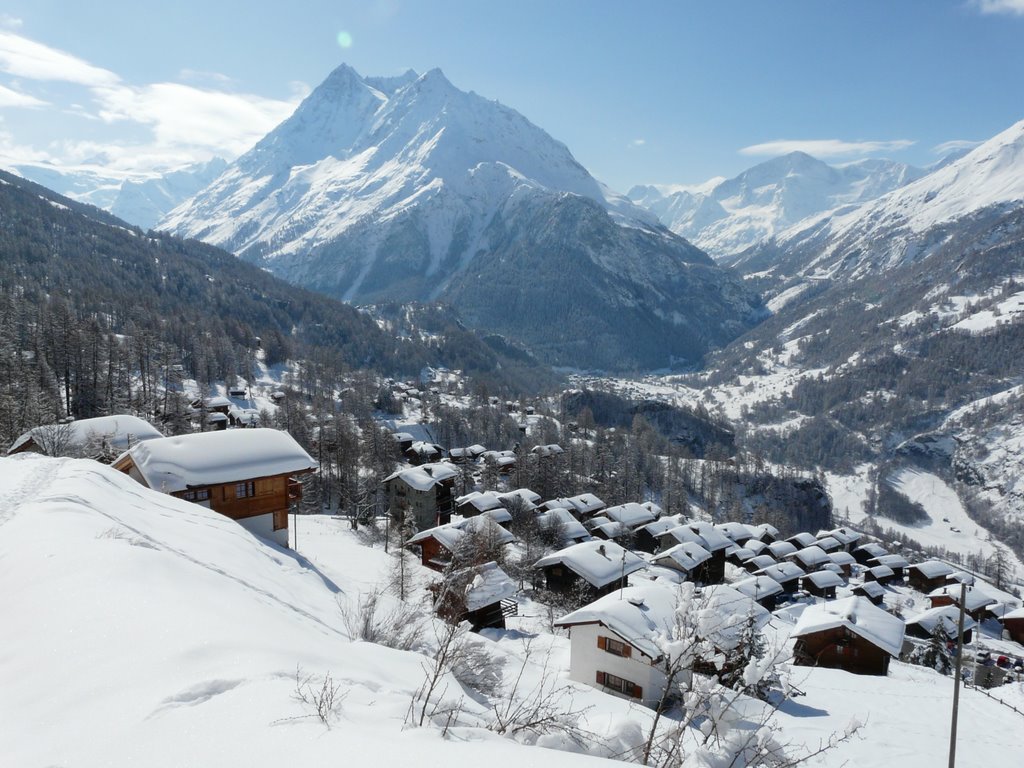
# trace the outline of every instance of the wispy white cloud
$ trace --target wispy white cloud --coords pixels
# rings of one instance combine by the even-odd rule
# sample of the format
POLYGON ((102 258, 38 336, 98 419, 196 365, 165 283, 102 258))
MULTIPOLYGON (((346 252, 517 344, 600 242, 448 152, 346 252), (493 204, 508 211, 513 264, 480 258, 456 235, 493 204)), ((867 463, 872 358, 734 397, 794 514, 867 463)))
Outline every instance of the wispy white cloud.
POLYGON ((901 150, 912 146, 916 141, 906 139, 883 141, 849 141, 837 139, 799 140, 785 140, 781 139, 744 147, 739 150, 740 154, 754 156, 775 156, 800 151, 816 157, 830 157, 872 154, 882 152, 901 150))
POLYGON ((972 0, 971 5, 977 8, 981 13, 990 15, 997 14, 1024 15, 1024 0, 972 0))
POLYGON ((100 118, 111 123, 124 120, 149 126, 153 132, 154 148, 162 151, 177 149, 186 153, 191 149, 212 151, 219 154, 233 156, 242 153, 291 113, 296 106, 295 102, 276 100, 254 95, 199 88, 178 83, 157 83, 139 87, 122 86, 95 89, 96 98, 100 104, 100 118))
POLYGON ((48 103, 28 94, 17 91, 0 85, 0 108, 5 107, 42 107, 48 103))
POLYGON ((70 54, 47 46, 11 32, 0 31, 0 70, 15 76, 35 80, 68 82, 89 86, 110 86, 119 82, 120 78, 111 71, 94 66, 83 60, 70 54))
POLYGON ((20 28, 23 24, 23 19, 7 14, 0 14, 0 27, 15 29, 20 28))
MULTIPOLYGON (((116 73, 17 34, 0 30, 0 71, 27 80, 60 82, 83 87, 66 103, 53 105, 65 113, 102 121, 112 126, 110 143, 62 141, 49 148, 60 159, 70 163, 101 161, 115 169, 139 171, 171 168, 215 156, 233 157, 243 152, 285 118, 310 90, 304 83, 289 83, 291 95, 284 100, 233 91, 229 77, 216 73, 183 70, 178 77, 200 83, 166 82, 137 85, 128 83, 116 73), (135 125, 132 139, 113 138, 116 124, 135 125)), ((0 106, 40 107, 47 104, 36 97, 0 86, 0 106)), ((116 130, 117 135, 123 137, 126 131, 116 130)))
POLYGON ((637 148, 645 146, 646 140, 642 138, 638 138, 630 141, 627 146, 629 148, 637 148))
POLYGON ((965 140, 951 140, 938 144, 933 148, 933 152, 939 155, 945 155, 955 151, 967 149, 972 149, 983 143, 983 141, 965 140))

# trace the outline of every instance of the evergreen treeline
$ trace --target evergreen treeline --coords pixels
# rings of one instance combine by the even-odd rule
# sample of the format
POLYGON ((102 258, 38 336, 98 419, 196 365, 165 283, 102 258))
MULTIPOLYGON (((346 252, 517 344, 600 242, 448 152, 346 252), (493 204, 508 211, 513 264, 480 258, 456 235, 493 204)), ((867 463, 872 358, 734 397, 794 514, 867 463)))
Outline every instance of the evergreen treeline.
POLYGON ((0 171, 0 442, 7 443, 24 429, 70 416, 82 418, 122 411, 162 419, 180 408, 171 395, 176 378, 195 378, 201 385, 250 376, 257 348, 269 367, 287 360, 302 360, 306 368, 330 379, 356 367, 394 375, 415 375, 427 364, 460 368, 465 361, 481 372, 528 368, 530 362, 501 356, 474 334, 464 333, 457 344, 440 342, 428 345, 417 338, 400 337, 381 328, 371 316, 348 305, 287 284, 221 250, 195 242, 133 228, 102 211, 69 200, 18 177, 0 171))

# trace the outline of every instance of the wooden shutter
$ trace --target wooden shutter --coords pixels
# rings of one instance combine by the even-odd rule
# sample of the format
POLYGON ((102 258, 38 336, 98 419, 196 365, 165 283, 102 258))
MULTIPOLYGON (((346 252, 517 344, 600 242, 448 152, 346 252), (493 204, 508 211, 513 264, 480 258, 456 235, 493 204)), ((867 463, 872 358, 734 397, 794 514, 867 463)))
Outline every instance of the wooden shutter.
POLYGON ((597 641, 597 647, 602 650, 606 650, 606 638, 603 636, 598 636, 597 641))
POLYGON ((642 687, 633 683, 632 690, 632 696, 638 699, 642 699, 642 687))
POLYGON ((605 685, 605 672, 597 671, 596 676, 596 681, 598 685, 605 685))
POLYGON ((623 657, 628 658, 632 658, 632 647, 628 644, 623 644, 623 657))

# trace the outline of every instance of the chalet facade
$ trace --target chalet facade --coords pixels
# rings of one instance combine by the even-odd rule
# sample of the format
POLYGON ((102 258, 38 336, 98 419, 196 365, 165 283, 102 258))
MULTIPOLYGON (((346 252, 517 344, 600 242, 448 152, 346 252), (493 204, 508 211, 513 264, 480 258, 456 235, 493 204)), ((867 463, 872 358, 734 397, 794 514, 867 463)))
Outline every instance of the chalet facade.
POLYGON ((948 577, 955 571, 949 564, 938 560, 930 560, 912 565, 907 568, 908 585, 926 594, 946 585, 948 577))
POLYGON ((554 625, 570 630, 570 679, 589 685, 621 698, 634 700, 655 708, 662 700, 667 682, 663 655, 656 641, 658 633, 668 635, 675 621, 675 600, 672 592, 662 587, 647 585, 625 588, 621 594, 609 594, 562 618, 554 625))
POLYGON ((902 647, 905 630, 904 623, 863 597, 854 596, 806 607, 790 636, 796 639, 794 648, 794 661, 797 665, 835 668, 858 674, 886 675, 891 657, 898 657, 902 647))
POLYGON ((451 464, 434 463, 397 471, 382 481, 385 487, 391 516, 397 519, 409 512, 414 519, 417 529, 424 530, 450 522, 453 506, 453 489, 457 472, 451 464))
POLYGON ((473 631, 489 628, 505 629, 507 617, 517 615, 518 605, 514 598, 517 590, 510 578, 494 561, 456 571, 450 574, 443 587, 438 585, 432 589, 435 596, 435 612, 450 623, 469 622, 473 631))
POLYGON ((262 428, 199 433, 150 440, 137 444, 122 454, 113 464, 114 468, 127 474, 145 486, 209 508, 234 520, 254 534, 288 547, 288 514, 290 505, 302 498, 298 476, 315 470, 318 465, 286 432, 262 428))

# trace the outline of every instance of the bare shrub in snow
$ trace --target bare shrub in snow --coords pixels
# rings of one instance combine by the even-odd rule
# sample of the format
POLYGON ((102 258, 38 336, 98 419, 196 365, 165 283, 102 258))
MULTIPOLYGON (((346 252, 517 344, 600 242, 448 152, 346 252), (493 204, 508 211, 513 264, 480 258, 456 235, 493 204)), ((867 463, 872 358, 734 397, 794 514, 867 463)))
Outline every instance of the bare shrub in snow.
POLYGON ((342 619, 352 640, 361 640, 382 645, 399 650, 413 650, 420 645, 420 633, 425 620, 421 613, 407 604, 395 601, 393 605, 385 606, 388 599, 375 589, 367 593, 360 593, 354 603, 341 603, 342 619))
POLYGON ((340 685, 334 682, 329 671, 322 678, 314 675, 305 675, 298 665, 295 674, 295 687, 291 698, 313 711, 307 717, 315 717, 329 729, 338 715, 342 703, 348 694, 340 692, 340 685))

